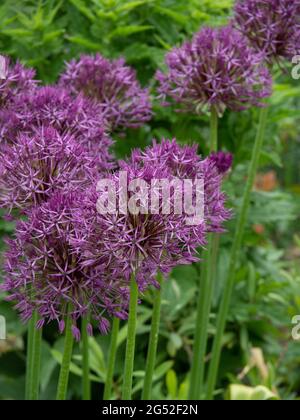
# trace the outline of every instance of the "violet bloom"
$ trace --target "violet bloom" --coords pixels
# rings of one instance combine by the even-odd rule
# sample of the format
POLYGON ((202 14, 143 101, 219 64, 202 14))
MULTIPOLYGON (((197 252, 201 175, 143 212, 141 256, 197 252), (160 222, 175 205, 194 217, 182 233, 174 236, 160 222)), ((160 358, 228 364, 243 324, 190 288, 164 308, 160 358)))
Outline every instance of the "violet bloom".
MULTIPOLYGON (((177 143, 176 139, 170 140, 163 139, 161 143, 157 143, 154 139, 152 146, 143 151, 136 150, 132 154, 131 161, 131 165, 138 166, 146 164, 155 165, 159 165, 169 171, 172 176, 181 179, 203 179, 204 183, 205 224, 208 231, 217 232, 223 232, 222 224, 231 217, 231 212, 225 207, 226 197, 222 191, 222 186, 223 174, 221 171, 221 155, 218 154, 219 160, 217 161, 214 155, 210 155, 207 159, 202 160, 197 153, 198 145, 188 146, 182 146, 177 143)), ((226 153, 226 164, 228 165, 230 158, 226 153)), ((225 163, 223 159, 223 170, 225 163)))
POLYGON ((226 108, 236 111, 244 110, 253 106, 263 106, 263 99, 271 95, 272 89, 272 77, 262 63, 262 55, 256 53, 249 47, 247 39, 231 26, 219 28, 204 28, 194 36, 193 40, 184 44, 179 48, 175 48, 166 55, 167 73, 157 72, 157 78, 160 83, 159 92, 163 99, 169 98, 174 102, 180 104, 184 111, 190 111, 197 114, 215 108, 221 116, 226 108))
POLYGON ((35 80, 35 71, 29 68, 25 68, 21 63, 17 63, 13 66, 9 66, 9 59, 6 57, 2 57, 1 68, 1 73, 2 78, 0 78, 0 107, 5 107, 12 102, 15 97, 20 94, 26 92, 33 90, 37 85, 38 81, 35 80))
POLYGON ((0 151, 0 207, 5 207, 10 212, 16 208, 23 211, 47 201, 56 190, 86 188, 95 171, 95 159, 91 158, 83 146, 77 142, 71 134, 60 135, 54 128, 41 128, 37 129, 33 134, 19 134, 14 143, 0 151))
MULTIPOLYGON (((92 320, 97 322, 101 333, 107 333, 109 326, 109 321, 105 315, 112 316, 126 317, 126 310, 128 303, 128 292, 127 287, 106 277, 100 269, 93 271, 83 268, 80 263, 80 256, 74 250, 70 244, 70 237, 76 235, 73 219, 73 211, 80 201, 78 194, 56 193, 48 202, 33 210, 28 221, 22 221, 17 224, 15 239, 8 240, 8 249, 5 254, 4 273, 4 281, 1 288, 8 293, 8 300, 16 302, 16 308, 20 313, 23 321, 27 321, 32 317, 33 311, 37 311, 40 319, 37 324, 38 328, 51 321, 56 321, 61 333, 65 330, 65 318, 70 316, 73 321, 72 331, 76 340, 80 340, 80 332, 76 322, 90 313, 92 320)), ((92 333, 92 326, 88 324, 88 334, 92 333)))
MULTIPOLYGON (((202 161, 197 155, 195 147, 181 147, 174 142, 165 140, 162 145, 156 144, 144 152, 135 151, 130 162, 120 162, 121 170, 127 173, 127 188, 132 180, 154 185, 154 194, 160 204, 157 212, 153 212, 149 204, 153 202, 153 197, 148 190, 139 201, 139 209, 137 213, 127 212, 118 207, 116 212, 101 214, 97 211, 97 202, 99 195, 95 188, 86 196, 82 211, 79 215, 81 235, 77 246, 83 257, 87 266, 103 266, 108 260, 110 268, 128 281, 134 272, 141 292, 151 285, 158 286, 155 279, 159 270, 166 276, 176 265, 189 264, 198 261, 198 248, 205 246, 207 233, 211 231, 220 231, 223 223, 230 217, 230 212, 225 209, 225 196, 220 192, 221 178, 214 164, 208 160, 202 161), (174 181, 183 180, 187 177, 193 181, 204 180, 206 198, 205 203, 205 217, 199 224, 191 225, 187 223, 187 214, 183 211, 178 213, 175 209, 178 204, 178 184, 174 181), (174 183, 170 195, 166 201, 159 183, 162 179, 174 183), (169 210, 165 211, 165 204, 169 210)), ((121 173, 112 175, 111 180, 119 196, 124 193, 124 189, 121 185, 121 173)), ((135 192, 129 191, 128 204, 135 198, 135 192)))
POLYGON ((230 153, 219 151, 221 152, 212 153, 209 157, 210 160, 214 163, 218 170, 220 174, 226 175, 225 174, 231 169, 233 161, 233 155, 230 153))
POLYGON ((105 132, 106 122, 98 106, 80 95, 75 99, 65 90, 58 87, 43 87, 31 92, 20 95, 15 99, 12 105, 9 109, 0 111, 0 118, 1 128, 0 134, 4 142, 11 144, 20 132, 29 134, 35 131, 37 127, 48 126, 55 128, 62 135, 69 134, 73 136, 78 143, 99 157, 98 161, 100 169, 110 169, 112 166, 112 157, 109 151, 112 142, 105 132))
POLYGON ((290 59, 295 55, 300 53, 300 0, 238 0, 235 7, 234 25, 248 38, 252 47, 258 52, 263 52, 268 63, 272 64, 283 59, 290 59))
POLYGON ((150 120, 152 115, 151 106, 148 89, 142 89, 136 77, 135 71, 131 68, 125 65, 124 59, 110 61, 98 54, 94 56, 83 55, 78 62, 74 60, 67 64, 66 70, 62 75, 60 81, 61 85, 69 89, 76 95, 80 92, 85 94, 87 97, 96 99, 100 106, 102 111, 110 125, 111 130, 122 129, 129 127, 138 127, 150 120))

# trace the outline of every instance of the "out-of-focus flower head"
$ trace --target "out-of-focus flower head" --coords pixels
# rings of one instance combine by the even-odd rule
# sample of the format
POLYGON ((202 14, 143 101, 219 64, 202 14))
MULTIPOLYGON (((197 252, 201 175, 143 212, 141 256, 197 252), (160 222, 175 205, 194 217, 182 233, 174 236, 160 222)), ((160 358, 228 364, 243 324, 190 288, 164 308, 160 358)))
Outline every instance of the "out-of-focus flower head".
POLYGON ((158 286, 155 279, 158 271, 166 275, 177 265, 190 264, 198 260, 198 248, 205 246, 207 233, 213 231, 222 231, 222 225, 230 216, 230 212, 225 209, 225 196, 220 192, 221 178, 215 164, 207 159, 203 161, 198 157, 196 147, 181 147, 174 141, 164 140, 161 145, 156 143, 144 152, 136 151, 128 162, 120 162, 121 171, 112 175, 110 180, 117 193, 117 197, 122 197, 126 190, 128 207, 124 210, 117 206, 117 211, 100 215, 98 198, 104 191, 93 188, 86 197, 78 218, 81 223, 78 244, 74 243, 87 266, 96 267, 109 262, 109 267, 129 281, 134 271, 141 292, 152 284, 158 286), (193 181, 204 180, 205 200, 204 219, 198 224, 187 224, 187 214, 183 211, 178 213, 178 202, 182 184, 175 181, 184 181, 186 178, 193 181), (167 200, 160 182, 167 179, 172 186, 167 200), (139 203, 137 213, 131 211, 131 202, 139 203), (154 213, 152 210, 153 196, 159 204, 154 213), (131 181, 138 181, 133 192, 131 181), (151 187, 151 194, 144 184, 151 187), (122 177, 126 174, 126 180, 122 177))
POLYGON ((167 73, 157 72, 157 78, 160 83, 158 90, 164 100, 169 99, 181 106, 183 110, 198 114, 215 108, 221 116, 226 108, 236 111, 241 111, 254 106, 263 106, 263 99, 271 95, 272 89, 272 79, 268 70, 262 63, 262 54, 256 53, 248 44, 248 40, 229 25, 221 28, 204 28, 194 36, 191 42, 187 42, 179 48, 174 48, 166 57, 167 73))
MULTIPOLYGON (((48 202, 33 210, 28 221, 22 221, 17 224, 15 239, 8 240, 8 249, 5 254, 4 273, 4 282, 0 287, 8 293, 8 300, 16 302, 16 307, 19 311, 23 321, 29 321, 35 309, 40 317, 36 327, 40 328, 49 321, 57 321, 60 332, 64 332, 66 316, 73 320, 72 332, 76 340, 80 340, 80 332, 77 326, 77 320, 90 314, 92 320, 97 322, 101 333, 106 333, 109 329, 109 322, 106 315, 126 318, 126 312, 128 304, 128 291, 126 286, 115 279, 109 278, 100 269, 93 271, 82 267, 80 263, 80 256, 74 250, 70 244, 70 236, 76 236, 73 213, 74 209, 81 201, 81 197, 76 193, 56 193, 48 202)), ((88 333, 92 334, 92 326, 88 325, 88 333)))
POLYGON ((18 62, 12 66, 9 65, 9 58, 4 56, 0 56, 0 107, 5 107, 9 105, 13 100, 16 96, 22 93, 30 91, 36 88, 38 82, 35 78, 35 70, 29 68, 25 68, 22 64, 18 62))
POLYGON ((235 7, 234 24, 242 34, 246 36, 250 42, 251 46, 258 52, 263 52, 268 63, 272 64, 283 59, 290 59, 295 55, 300 54, 300 0, 238 0, 235 7))
POLYGON ((142 89, 136 77, 135 71, 126 65, 123 58, 111 61, 106 59, 99 54, 92 56, 84 55, 78 61, 74 60, 67 64, 66 70, 61 77, 60 84, 69 89, 75 94, 82 93, 88 97, 96 99, 112 130, 120 129, 121 130, 127 127, 138 127, 150 120, 152 115, 151 106, 148 89, 142 89))
POLYGON ((23 212, 48 200, 56 190, 86 188, 96 171, 96 159, 91 157, 84 147, 76 141, 74 137, 69 133, 62 135, 55 129, 41 127, 30 135, 21 133, 11 145, 0 150, 0 207, 5 207, 9 212, 17 208, 23 212))
POLYGON ((173 140, 163 139, 160 144, 154 139, 153 144, 144 151, 137 150, 132 153, 131 161, 131 165, 138 167, 145 164, 156 165, 161 165, 162 168, 167 168, 171 176, 181 179, 202 179, 204 183, 205 224, 208 231, 223 232, 222 224, 230 218, 230 211, 225 207, 226 197, 222 191, 222 186, 223 174, 221 171, 220 158, 218 162, 213 155, 203 160, 197 153, 198 145, 186 146, 188 145, 181 146, 174 138, 173 140))
POLYGON ((99 168, 103 169, 110 169, 112 166, 112 157, 109 152, 109 148, 112 144, 111 140, 107 135, 105 130, 106 126, 106 122, 98 106, 86 98, 80 95, 74 99, 66 90, 59 87, 44 87, 37 89, 33 92, 22 94, 17 97, 9 109, 0 111, 0 117, 1 129, 0 133, 3 142, 10 144, 13 143, 16 137, 20 132, 29 134, 35 131, 39 127, 53 127, 62 135, 68 134, 72 135, 77 142, 98 157, 99 168))
POLYGON ((219 151, 221 152, 212 153, 209 158, 216 166, 220 174, 225 174, 231 169, 233 161, 233 156, 231 153, 225 152, 219 151))

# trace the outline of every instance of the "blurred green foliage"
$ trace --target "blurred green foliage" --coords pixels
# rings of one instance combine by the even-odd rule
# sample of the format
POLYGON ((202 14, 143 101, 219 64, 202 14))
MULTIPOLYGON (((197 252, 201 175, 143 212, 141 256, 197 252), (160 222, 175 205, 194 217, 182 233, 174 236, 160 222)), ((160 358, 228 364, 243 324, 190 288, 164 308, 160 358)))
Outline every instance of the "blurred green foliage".
MULTIPOLYGON (((245 242, 236 276, 236 286, 231 308, 228 328, 224 337, 224 347, 219 375, 219 398, 239 399, 247 394, 250 400, 257 391, 262 399, 276 398, 287 399, 300 398, 300 344, 291 340, 291 318, 300 312, 300 231, 299 227, 300 191, 300 134, 299 125, 300 83, 292 80, 288 70, 286 74, 277 73, 264 151, 261 161, 261 182, 254 191, 245 242), (261 357, 253 361, 253 349, 259 349, 261 357), (275 182, 266 182, 271 172, 275 182)), ((232 9, 233 0, 44 0, 2 0, 0 7, 0 51, 37 69, 38 77, 43 83, 55 82, 66 61, 83 53, 99 52, 112 59, 121 55, 135 68, 142 83, 153 88, 155 115, 152 122, 138 130, 129 130, 123 138, 116 138, 116 151, 119 158, 128 155, 132 147, 145 147, 153 137, 176 137, 181 142, 198 142, 200 153, 207 154, 208 118, 176 113, 171 109, 162 109, 155 100, 153 76, 156 70, 164 66, 164 56, 167 50, 188 38, 203 25, 220 25, 227 22, 232 9)), ((185 399, 187 395, 199 274, 196 267, 178 267, 164 287, 161 329, 153 398, 185 399)), ((241 113, 226 112, 219 129, 221 147, 234 153, 234 168, 225 185, 233 209, 237 213, 240 203, 257 124, 257 110, 252 110, 241 113)), ((24 383, 26 331, 9 303, 0 302, 0 313, 7 318, 9 338, 6 342, 0 342, 0 399, 22 399, 24 395, 24 383)), ((53 399, 62 349, 62 338, 57 335, 56 327, 50 325, 45 329, 42 364, 42 399, 53 399)), ((140 308, 134 384, 136 397, 140 397, 150 324, 152 295, 151 290, 145 297, 145 302, 140 308)), ((100 398, 106 375, 109 338, 96 336, 90 343, 93 398, 100 398)), ((228 223, 228 233, 222 237, 214 297, 214 310, 209 331, 211 340, 215 332, 214 326, 215 314, 223 288, 235 220, 228 223)), ((69 398, 80 398, 81 355, 77 346, 73 360, 69 398)), ((115 397, 119 398, 123 364, 124 343, 127 328, 124 324, 119 336, 119 355, 116 368, 115 397)), ((12 234, 13 224, 0 220, 0 237, 12 234)))

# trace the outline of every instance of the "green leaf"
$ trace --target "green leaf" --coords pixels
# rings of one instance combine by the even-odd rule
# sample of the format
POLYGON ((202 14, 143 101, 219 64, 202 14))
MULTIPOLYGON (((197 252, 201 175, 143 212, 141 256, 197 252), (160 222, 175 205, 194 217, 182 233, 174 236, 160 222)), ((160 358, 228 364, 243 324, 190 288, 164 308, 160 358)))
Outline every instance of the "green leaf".
POLYGON ((139 26, 135 25, 131 25, 127 26, 119 27, 109 34, 109 37, 110 39, 116 37, 123 37, 128 36, 153 29, 153 26, 147 25, 143 25, 139 26))
POLYGON ((232 384, 229 389, 229 400, 235 401, 248 400, 246 401, 254 400, 258 401, 275 400, 279 400, 279 397, 274 393, 265 387, 263 386, 258 386, 254 388, 238 384, 232 384))
POLYGON ((176 400, 177 398, 177 394, 178 382, 176 374, 176 372, 172 369, 168 371, 166 377, 166 383, 169 396, 170 394, 171 399, 176 400))

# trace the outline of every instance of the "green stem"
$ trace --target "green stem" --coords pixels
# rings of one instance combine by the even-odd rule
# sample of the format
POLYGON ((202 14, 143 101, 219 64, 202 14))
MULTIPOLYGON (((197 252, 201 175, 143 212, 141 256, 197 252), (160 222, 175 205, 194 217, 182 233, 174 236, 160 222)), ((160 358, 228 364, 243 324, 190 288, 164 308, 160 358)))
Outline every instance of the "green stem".
MULTIPOLYGON (((152 390, 153 376, 155 367, 157 350, 159 334, 160 318, 161 310, 162 290, 160 289, 155 291, 155 295, 153 307, 151 329, 148 350, 145 375, 144 386, 142 396, 142 400, 151 400, 151 395, 152 390)), ((158 281, 162 286, 162 275, 159 273, 158 281)))
POLYGON ((74 340, 72 332, 72 320, 70 316, 67 319, 65 335, 64 351, 63 356, 58 383, 56 400, 65 400, 67 396, 67 392, 69 377, 70 367, 73 349, 74 340))
POLYGON ((225 284, 224 291, 217 319, 217 330, 213 345, 211 362, 209 367, 207 391, 207 399, 209 400, 213 399, 222 347, 222 340, 225 330, 228 313, 235 280, 235 274, 237 265, 237 261, 241 248, 249 209, 251 194, 259 161, 264 139, 268 113, 268 108, 262 108, 260 115, 259 126, 256 138, 251 161, 248 178, 245 190, 241 209, 236 228, 230 259, 229 269, 225 284))
POLYGON ((82 365, 83 369, 82 386, 82 399, 86 401, 91 400, 91 387, 90 376, 89 353, 89 339, 87 329, 89 321, 89 317, 88 315, 82 319, 82 329, 81 333, 82 341, 82 365))
POLYGON ((200 292, 197 306, 196 323, 192 365, 190 386, 189 393, 189 400, 196 400, 202 397, 203 387, 205 368, 205 358, 207 346, 208 332, 209 320, 213 293, 212 274, 212 264, 213 248, 215 244, 216 237, 212 235, 209 239, 209 245, 206 255, 207 260, 203 266, 201 278, 200 292))
POLYGON ((106 400, 110 400, 111 398, 113 380, 117 350, 118 346, 117 347, 119 329, 120 323, 120 319, 115 317, 113 320, 111 339, 109 353, 108 367, 103 399, 106 400))
MULTIPOLYGON (((200 286, 198 304, 197 302, 196 324, 194 338, 194 345, 189 394, 189 399, 194 400, 198 399, 202 396, 203 390, 205 367, 205 358, 207 347, 209 320, 211 309, 215 276, 215 270, 218 248, 218 236, 214 235, 210 235, 209 239, 208 250, 205 257, 206 259, 201 272, 200 286)), ((210 153, 216 152, 218 149, 218 115, 216 109, 212 108, 211 113, 210 136, 210 153)))
POLYGON ((132 390, 133 372, 134 366, 135 344, 136 338, 137 316, 138 294, 138 286, 135 279, 135 275, 132 275, 130 286, 130 301, 129 310, 128 329, 126 349, 125 360, 124 377, 122 397, 123 400, 132 400, 132 390))
POLYGON ((217 111, 214 107, 211 109, 210 128, 210 153, 217 152, 218 148, 218 115, 217 111))
POLYGON ((28 335, 27 365, 26 370, 26 383, 25 400, 38 400, 39 396, 40 373, 41 363, 41 352, 42 334, 42 330, 36 328, 36 324, 38 320, 38 315, 35 310, 29 324, 28 335))

